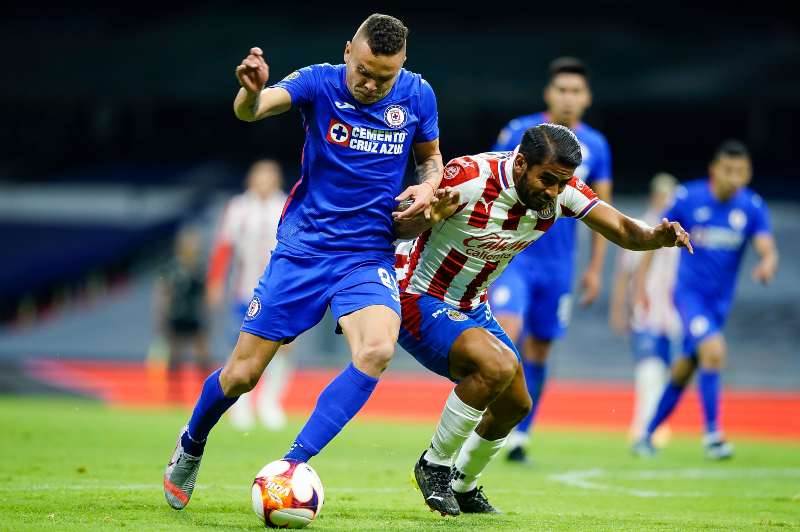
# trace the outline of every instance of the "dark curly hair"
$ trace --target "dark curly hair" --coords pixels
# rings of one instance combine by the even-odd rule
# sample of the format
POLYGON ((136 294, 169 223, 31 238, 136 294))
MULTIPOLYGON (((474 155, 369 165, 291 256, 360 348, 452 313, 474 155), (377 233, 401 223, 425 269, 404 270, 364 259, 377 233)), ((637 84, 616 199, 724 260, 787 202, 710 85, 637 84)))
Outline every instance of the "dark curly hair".
POLYGON ((387 15, 375 13, 369 16, 360 27, 358 34, 364 36, 373 54, 389 56, 399 53, 404 48, 409 29, 397 18, 387 15))
POLYGON ((572 131, 568 128, 560 125, 546 123, 528 129, 524 134, 520 145, 519 152, 530 166, 537 165, 552 161, 560 165, 572 168, 578 167, 582 162, 582 156, 579 142, 572 131))

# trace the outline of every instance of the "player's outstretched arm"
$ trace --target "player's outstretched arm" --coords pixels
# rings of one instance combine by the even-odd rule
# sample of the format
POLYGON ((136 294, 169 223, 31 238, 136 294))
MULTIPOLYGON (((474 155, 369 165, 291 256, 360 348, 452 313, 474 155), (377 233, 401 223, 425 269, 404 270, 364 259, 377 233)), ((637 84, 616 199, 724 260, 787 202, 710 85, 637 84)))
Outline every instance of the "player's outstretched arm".
POLYGON ((691 254, 693 251, 689 233, 683 229, 678 222, 670 222, 665 217, 659 225, 652 227, 641 221, 628 217, 608 204, 602 203, 591 210, 582 220, 593 230, 601 234, 607 239, 623 248, 639 251, 657 249, 663 247, 686 247, 691 254))
POLYGON ((236 75, 241 87, 234 100, 234 111, 237 118, 244 121, 251 122, 288 111, 291 107, 291 97, 288 91, 279 87, 264 88, 269 76, 269 68, 264 59, 262 50, 257 47, 252 47, 248 55, 236 69, 236 75))
POLYGON ((752 271, 752 277, 754 281, 766 284, 770 283, 774 277, 778 267, 778 253, 774 238, 771 234, 763 233, 757 235, 753 241, 753 245, 760 258, 759 262, 752 271))
MULTIPOLYGON (((437 190, 435 195, 431 202, 430 214, 426 216, 424 212, 419 212, 416 216, 410 219, 395 219, 394 224, 396 237, 404 240, 414 238, 437 223, 450 217, 458 210, 460 198, 459 190, 449 187, 437 190)), ((412 200, 407 199, 397 208, 402 212, 408 209, 411 204, 412 200)))

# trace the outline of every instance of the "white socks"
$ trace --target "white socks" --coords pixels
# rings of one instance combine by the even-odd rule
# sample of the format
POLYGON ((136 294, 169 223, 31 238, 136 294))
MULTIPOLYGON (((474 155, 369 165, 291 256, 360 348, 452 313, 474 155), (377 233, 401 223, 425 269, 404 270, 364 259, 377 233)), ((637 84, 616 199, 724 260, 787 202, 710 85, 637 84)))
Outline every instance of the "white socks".
POLYGON ((529 433, 520 431, 514 428, 511 433, 507 436, 508 446, 511 450, 517 447, 527 447, 529 440, 529 433))
POLYGON ((480 422, 484 412, 476 409, 463 402, 457 395, 454 388, 447 400, 442 414, 433 437, 431 444, 424 457, 426 461, 438 465, 451 466, 457 453, 464 443, 480 422))
POLYGON ((635 369, 635 393, 634 414, 632 422, 631 431, 637 437, 641 437, 647 424, 654 413, 669 376, 669 370, 661 359, 653 356, 644 358, 637 363, 635 369))
POLYGON ((474 489, 477 485, 477 480, 491 460, 496 456, 506 443, 507 437, 491 441, 483 438, 473 431, 469 436, 460 451, 455 463, 456 475, 451 485, 454 491, 463 493, 474 489))
POLYGON ((291 377, 292 367, 289 355, 284 349, 280 349, 270 362, 263 376, 263 380, 259 389, 257 400, 257 408, 259 417, 263 425, 270 430, 281 430, 286 424, 286 417, 281 403, 285 389, 291 377))

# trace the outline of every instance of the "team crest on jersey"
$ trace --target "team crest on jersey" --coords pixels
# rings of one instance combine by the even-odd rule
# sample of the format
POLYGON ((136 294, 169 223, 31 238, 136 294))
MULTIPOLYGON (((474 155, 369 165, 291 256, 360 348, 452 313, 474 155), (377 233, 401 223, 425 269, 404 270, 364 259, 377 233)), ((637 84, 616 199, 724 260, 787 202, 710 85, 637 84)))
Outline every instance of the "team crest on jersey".
POLYGON ((729 214, 728 220, 731 227, 735 230, 740 231, 744 228, 747 223, 747 216, 742 210, 738 209, 733 209, 729 214))
POLYGON ((459 166, 455 164, 451 164, 445 167, 443 177, 449 180, 455 178, 458 174, 460 170, 459 166))
POLYGON ((249 320, 255 319, 261 312, 261 301, 257 296, 253 296, 253 299, 250 300, 250 303, 247 307, 247 312, 244 316, 244 319, 249 320))
POLYGON ((407 112, 402 106, 396 105, 392 105, 387 107, 384 113, 384 120, 389 127, 396 129, 401 127, 406 124, 407 118, 407 112))
POLYGON ((556 213, 555 210, 555 203, 551 203, 544 209, 536 211, 538 219, 549 219, 554 217, 556 213))
POLYGON ((283 81, 290 81, 296 79, 300 76, 300 72, 298 71, 294 71, 283 78, 283 81))
POLYGON ((352 130, 350 126, 342 122, 332 119, 329 124, 328 131, 326 137, 329 142, 343 146, 347 146, 350 139, 352 130))

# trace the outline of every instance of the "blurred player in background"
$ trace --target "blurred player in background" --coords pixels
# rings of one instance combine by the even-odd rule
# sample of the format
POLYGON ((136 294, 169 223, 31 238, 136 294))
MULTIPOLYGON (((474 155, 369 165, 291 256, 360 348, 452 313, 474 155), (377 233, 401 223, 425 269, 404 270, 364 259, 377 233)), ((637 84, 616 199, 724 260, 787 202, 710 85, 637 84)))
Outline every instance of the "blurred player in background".
MULTIPOLYGON (((234 298, 232 309, 238 330, 244 318, 254 290, 268 263, 270 254, 277 244, 276 234, 282 210, 287 198, 282 189, 282 171, 277 162, 270 160, 261 160, 254 163, 248 171, 245 192, 232 198, 226 205, 212 253, 207 286, 207 292, 210 305, 215 308, 222 304, 230 266, 233 261, 233 286, 234 298)), ((238 430, 247 430, 253 427, 255 418, 252 395, 256 395, 255 400, 258 417, 266 428, 276 430, 283 428, 287 421, 280 401, 291 373, 287 352, 288 346, 282 348, 272 361, 260 386, 251 393, 243 394, 230 410, 230 420, 238 430)))
MULTIPOLYGON (((537 245, 520 254, 495 284, 490 294, 490 303, 499 323, 521 349, 527 385, 533 401, 531 412, 520 424, 509 439, 509 460, 527 463, 526 450, 528 436, 543 390, 547 372, 546 362, 553 342, 565 333, 572 309, 572 291, 576 253, 576 222, 566 218, 555 225, 537 245)), ((605 136, 581 121, 592 100, 586 65, 576 58, 562 57, 553 61, 548 69, 549 81, 543 92, 548 111, 519 117, 511 121, 500 133, 493 151, 514 150, 528 128, 544 123, 554 123, 566 126, 574 132, 580 142, 583 161, 575 171, 576 176, 590 185, 602 201, 610 202, 612 185, 610 150, 605 136)), ((599 234, 593 234, 589 264, 581 279, 582 296, 581 303, 587 306, 597 298, 601 287, 601 277, 607 243, 599 234)))
MULTIPOLYGON (((683 355, 673 363, 670 379, 643 436, 634 446, 634 453, 651 457, 655 452, 651 439, 654 432, 672 413, 694 371, 699 367, 698 385, 704 414, 705 427, 704 446, 706 456, 711 459, 724 459, 732 456, 734 447, 724 439, 719 425, 720 375, 728 352, 722 330, 732 305, 738 270, 746 247, 751 241, 761 260, 751 273, 754 281, 768 283, 774 278, 778 264, 778 255, 770 227, 768 212, 762 198, 747 187, 752 175, 751 160, 747 148, 740 142, 731 140, 722 143, 716 151, 709 166, 709 178, 689 182, 677 189, 674 202, 665 215, 690 228, 696 252, 692 258, 681 252, 674 294, 674 301, 682 322, 684 336, 683 355)), ((652 256, 648 253, 643 260, 643 271, 651 266, 652 256)))
POLYGON ((438 115, 434 90, 417 74, 405 70, 407 28, 395 17, 373 14, 364 21, 344 49, 344 65, 317 64, 297 70, 273 86, 264 88, 270 74, 262 51, 255 47, 235 70, 241 87, 233 103, 236 116, 245 121, 254 121, 295 109, 301 110, 306 138, 303 150, 301 179, 290 195, 279 226, 277 246, 249 304, 236 347, 224 367, 208 376, 189 423, 181 432, 163 479, 166 501, 175 509, 184 508, 192 495, 207 436, 222 414, 244 393, 252 390, 279 347, 320 322, 328 306, 349 344, 353 362, 322 391, 311 416, 283 458, 305 462, 320 452, 363 407, 393 356, 400 324, 400 301, 394 271, 394 219, 410 218, 429 209, 440 182, 443 168, 439 145, 438 115), (421 183, 400 192, 409 156, 413 152, 421 183), (411 197, 415 201, 402 212, 395 212, 399 202, 411 197))
POLYGON ((527 130, 513 152, 493 152, 455 159, 444 170, 445 193, 459 194, 454 201, 443 200, 455 206, 438 221, 438 215, 426 220, 422 217, 397 224, 399 238, 421 234, 413 242, 399 244, 395 263, 399 271, 403 317, 399 343, 425 367, 457 383, 448 398, 431 443, 415 465, 415 478, 429 507, 445 515, 496 512, 476 483, 481 473, 506 442, 508 434, 531 409, 531 399, 526 388, 524 370, 513 341, 498 324, 486 302, 488 287, 515 256, 544 236, 563 215, 583 220, 587 226, 622 247, 643 250, 675 245, 690 246, 688 234, 677 224, 664 220, 654 228, 626 216, 599 199, 589 187, 573 175, 582 158, 578 139, 568 127, 546 123, 527 130))
POLYGON ((183 400, 181 386, 180 372, 185 353, 191 348, 195 356, 196 366, 201 375, 206 375, 211 368, 211 361, 207 331, 207 315, 204 297, 205 289, 205 270, 202 258, 202 240, 198 231, 191 229, 180 230, 175 238, 174 258, 167 266, 157 281, 155 291, 155 313, 158 331, 166 341, 167 351, 167 376, 168 396, 171 401, 179 403, 183 400))
MULTIPOLYGON (((630 431, 632 441, 636 441, 643 436, 646 422, 651 418, 661 393, 666 385, 673 351, 676 351, 681 331, 680 321, 673 303, 673 290, 679 255, 678 248, 662 248, 654 252, 649 269, 643 280, 643 287, 638 291, 637 276, 643 253, 624 250, 619 251, 610 302, 610 325, 616 334, 623 335, 630 333, 630 340, 635 362, 634 376, 635 382, 635 394, 633 414, 630 431)), ((641 218, 648 225, 657 225, 663 213, 672 200, 677 181, 671 174, 659 173, 651 179, 649 206, 641 218)), ((661 426, 654 436, 654 440, 660 447, 668 437, 667 426, 661 426)))

